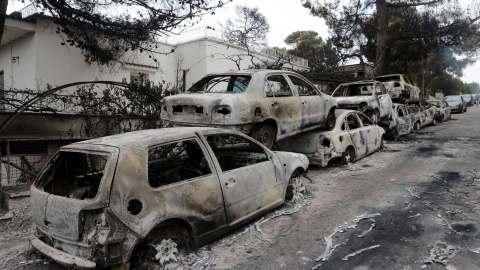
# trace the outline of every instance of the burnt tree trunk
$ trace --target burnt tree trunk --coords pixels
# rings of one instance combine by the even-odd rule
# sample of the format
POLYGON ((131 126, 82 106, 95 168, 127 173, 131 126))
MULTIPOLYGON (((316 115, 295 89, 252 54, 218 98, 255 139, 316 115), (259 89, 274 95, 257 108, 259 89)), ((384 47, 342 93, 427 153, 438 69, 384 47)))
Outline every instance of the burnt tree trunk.
MULTIPOLYGON (((2 40, 4 31, 5 31, 5 22, 7 10, 8 2, 8 0, 0 0, 0 30, 1 28, 0 35, 0 41, 2 40)), ((0 185, 1 187, 1 183, 0 185)))
POLYGON ((374 75, 377 76, 383 75, 386 69, 387 53, 388 31, 387 33, 388 25, 388 6, 386 0, 376 0, 377 16, 377 34, 376 53, 376 57, 374 71, 374 75))

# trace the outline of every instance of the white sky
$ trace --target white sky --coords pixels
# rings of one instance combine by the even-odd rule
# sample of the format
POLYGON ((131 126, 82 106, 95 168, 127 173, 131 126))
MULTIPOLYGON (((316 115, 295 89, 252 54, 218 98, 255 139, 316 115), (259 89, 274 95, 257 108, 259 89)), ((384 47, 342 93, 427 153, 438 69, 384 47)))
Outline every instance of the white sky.
MULTIPOLYGON (((312 30, 317 32, 325 40, 329 37, 328 29, 324 22, 324 20, 309 14, 309 10, 305 8, 301 5, 301 0, 234 0, 221 9, 217 9, 214 16, 206 16, 203 20, 199 22, 198 26, 210 26, 219 29, 218 22, 222 22, 234 16, 234 5, 246 5, 250 7, 258 7, 259 11, 266 17, 270 27, 270 32, 268 35, 268 44, 272 47, 276 46, 281 47, 286 47, 284 40, 288 35, 295 31, 305 31, 312 30)), ((467 83, 476 82, 480 84, 480 62, 477 58, 477 63, 469 67, 464 70, 464 75, 461 79, 467 83)), ((9 2, 8 12, 18 10, 24 6, 17 0, 9 2)), ((463 6, 468 4, 476 0, 459 0, 463 6)))

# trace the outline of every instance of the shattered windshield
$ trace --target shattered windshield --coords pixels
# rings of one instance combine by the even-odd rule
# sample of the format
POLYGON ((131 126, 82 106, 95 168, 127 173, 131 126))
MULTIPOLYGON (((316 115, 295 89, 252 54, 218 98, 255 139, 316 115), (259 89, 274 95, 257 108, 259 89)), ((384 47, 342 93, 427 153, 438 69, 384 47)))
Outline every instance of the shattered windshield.
POLYGON ((226 76, 212 76, 206 77, 194 84, 191 88, 187 90, 187 93, 243 93, 246 89, 251 79, 251 76, 233 76, 230 75, 226 76))
POLYGON ((376 81, 385 82, 396 81, 400 81, 400 77, 398 76, 388 76, 386 77, 379 77, 375 78, 376 81))
POLYGON ((91 199, 96 196, 108 159, 108 155, 100 154, 94 154, 78 152, 60 151, 55 158, 53 163, 49 166, 45 174, 36 182, 36 186, 51 194, 64 197, 78 199, 91 199))

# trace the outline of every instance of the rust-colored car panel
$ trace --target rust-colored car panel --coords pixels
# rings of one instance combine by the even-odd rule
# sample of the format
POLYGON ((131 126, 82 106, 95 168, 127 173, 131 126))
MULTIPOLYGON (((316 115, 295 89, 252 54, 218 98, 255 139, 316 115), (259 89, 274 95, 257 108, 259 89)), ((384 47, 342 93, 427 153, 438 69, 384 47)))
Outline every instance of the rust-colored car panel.
POLYGON ((371 118, 375 122, 379 122, 383 120, 391 118, 392 108, 392 101, 383 84, 375 81, 359 81, 357 82, 340 84, 331 95, 337 100, 338 108, 358 110, 363 112, 371 118))
POLYGON ((277 142, 279 149, 286 151, 294 151, 305 154, 308 158, 311 164, 322 166, 327 166, 330 159, 340 158, 348 154, 351 161, 357 160, 376 151, 381 148, 382 144, 383 136, 385 132, 382 128, 373 123, 373 121, 364 114, 358 111, 338 109, 336 112, 337 119, 335 127, 332 131, 312 131, 284 139, 277 142))
POLYGON ((241 71, 209 74, 195 84, 185 93, 163 98, 162 120, 175 126, 205 126, 225 128, 240 131, 251 136, 259 126, 266 125, 271 126, 274 131, 274 139, 280 139, 313 129, 325 127, 327 120, 328 114, 336 108, 336 101, 328 95, 320 92, 311 82, 295 72, 278 70, 239 70, 241 71))
POLYGON ((284 203, 291 175, 307 170, 309 160, 302 154, 270 151, 259 143, 241 133, 224 129, 190 127, 186 128, 171 128, 133 132, 76 143, 63 147, 44 168, 31 189, 32 210, 37 228, 36 236, 31 240, 32 246, 44 255, 65 266, 83 269, 90 269, 128 262, 135 246, 152 239, 169 228, 175 228, 192 244, 201 245, 242 224, 284 203))

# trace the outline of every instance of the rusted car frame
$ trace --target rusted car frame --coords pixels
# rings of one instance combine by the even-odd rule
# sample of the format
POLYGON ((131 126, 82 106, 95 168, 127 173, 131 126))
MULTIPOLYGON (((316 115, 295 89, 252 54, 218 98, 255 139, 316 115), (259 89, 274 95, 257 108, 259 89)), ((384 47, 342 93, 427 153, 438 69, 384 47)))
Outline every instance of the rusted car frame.
POLYGON ((282 204, 293 195, 291 178, 308 168, 308 159, 302 154, 283 152, 272 152, 254 140, 238 132, 211 128, 169 128, 134 132, 75 143, 61 148, 45 167, 31 189, 32 212, 37 229, 31 241, 32 246, 42 254, 69 268, 90 269, 122 264, 126 267, 133 253, 146 249, 160 237, 167 237, 195 245, 201 245, 246 222, 282 204))
POLYGON ((277 142, 279 149, 286 151, 293 151, 305 154, 308 158, 311 164, 322 166, 327 166, 330 160, 340 158, 345 162, 357 160, 374 152, 382 147, 385 131, 364 114, 358 111, 340 109, 336 111, 337 121, 335 127, 332 131, 312 131, 284 139, 277 142))
POLYGON ((251 136, 270 148, 276 140, 317 128, 330 129, 335 124, 334 111, 337 106, 335 99, 328 95, 320 92, 311 82, 295 72, 276 70, 242 70, 222 73, 209 74, 195 84, 185 93, 163 98, 162 120, 175 126, 207 126, 232 129, 239 131, 251 136))
POLYGON ((391 74, 389 75, 379 76, 373 79, 382 82, 385 86, 392 99, 396 102, 403 103, 418 102, 420 99, 420 94, 421 92, 419 88, 413 84, 407 76, 403 74, 391 74))
POLYGON ((417 103, 409 105, 410 109, 414 114, 415 115, 414 130, 418 130, 423 127, 430 124, 435 125, 437 124, 438 115, 439 115, 436 107, 428 104, 427 102, 423 100, 417 103))
POLYGON ((420 120, 418 115, 417 115, 411 111, 410 107, 404 104, 394 103, 392 115, 391 119, 390 119, 379 124, 381 125, 387 133, 387 136, 392 139, 396 139, 401 136, 411 133, 413 131, 416 120, 420 120))
POLYGON ((436 107, 438 116, 437 122, 442 122, 447 121, 451 119, 451 109, 447 102, 446 101, 436 100, 427 100, 426 102, 431 105, 436 107))
POLYGON ((384 86, 381 82, 371 81, 359 81, 357 82, 340 84, 331 95, 337 100, 338 108, 358 110, 365 113, 368 116, 375 122, 378 122, 390 118, 392 111, 392 101, 384 86))

